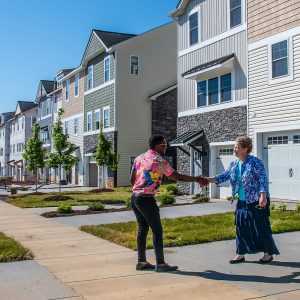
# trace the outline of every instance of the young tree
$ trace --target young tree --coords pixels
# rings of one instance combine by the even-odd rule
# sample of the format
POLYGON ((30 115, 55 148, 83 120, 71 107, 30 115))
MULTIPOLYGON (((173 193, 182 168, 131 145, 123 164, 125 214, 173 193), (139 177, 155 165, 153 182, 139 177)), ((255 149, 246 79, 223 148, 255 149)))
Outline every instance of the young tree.
POLYGON ((103 125, 101 124, 98 142, 98 146, 95 153, 94 152, 93 156, 96 160, 98 167, 101 167, 101 180, 98 179, 98 187, 100 188, 104 188, 105 186, 104 177, 104 173, 108 171, 106 167, 110 167, 113 171, 116 171, 118 167, 118 164, 120 156, 118 153, 114 152, 111 151, 111 147, 112 143, 107 139, 103 133, 103 125))
POLYGON ((28 139, 27 143, 24 146, 24 150, 23 157, 26 161, 26 169, 30 170, 31 172, 32 170, 35 175, 35 179, 36 191, 37 194, 38 188, 38 168, 42 168, 46 165, 45 164, 44 160, 45 152, 43 148, 42 149, 43 143, 40 139, 40 126, 37 122, 34 125, 33 133, 32 137, 28 139))
POLYGON ((63 127, 61 119, 62 114, 64 113, 63 109, 59 109, 57 118, 52 127, 52 140, 54 151, 48 154, 48 158, 46 162, 47 167, 52 168, 59 168, 59 192, 61 192, 61 173, 63 168, 66 171, 71 170, 74 165, 78 162, 78 158, 75 157, 71 154, 78 148, 68 140, 68 134, 63 132, 63 127))

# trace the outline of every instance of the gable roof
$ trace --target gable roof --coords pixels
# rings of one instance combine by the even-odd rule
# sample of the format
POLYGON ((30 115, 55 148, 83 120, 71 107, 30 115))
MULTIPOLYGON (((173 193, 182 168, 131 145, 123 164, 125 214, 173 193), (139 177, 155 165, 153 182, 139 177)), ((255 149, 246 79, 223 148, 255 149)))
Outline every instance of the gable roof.
POLYGON ((38 102, 46 95, 48 95, 54 91, 55 89, 56 84, 55 83, 53 80, 40 80, 40 81, 37 92, 35 100, 36 103, 40 103, 38 102))
POLYGON ((110 47, 133 37, 137 35, 133 34, 130 34, 114 32, 98 30, 97 29, 93 29, 93 31, 101 41, 102 41, 106 48, 110 48, 110 47))
POLYGON ((188 5, 190 1, 191 0, 179 0, 178 5, 177 3, 176 9, 175 9, 169 13, 169 16, 173 18, 177 18, 184 14, 185 12, 185 10, 188 5))
POLYGON ((51 93, 54 89, 54 81, 52 80, 41 80, 41 84, 42 84, 47 94, 51 93))
POLYGON ((15 114, 22 113, 27 111, 35 107, 37 107, 37 104, 33 102, 29 101, 18 101, 17 104, 17 106, 15 114))

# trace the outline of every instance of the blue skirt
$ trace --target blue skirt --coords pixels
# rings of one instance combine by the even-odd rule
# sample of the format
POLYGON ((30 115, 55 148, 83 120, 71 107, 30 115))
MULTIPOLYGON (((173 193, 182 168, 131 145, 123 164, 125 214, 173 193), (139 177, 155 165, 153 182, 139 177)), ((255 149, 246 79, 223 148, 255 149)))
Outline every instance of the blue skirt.
POLYGON ((236 253, 240 255, 249 254, 253 254, 263 252, 270 254, 268 255, 279 254, 278 250, 273 239, 272 234, 269 218, 270 214, 269 203, 269 198, 266 208, 262 209, 254 208, 259 202, 248 204, 244 201, 238 201, 235 213, 236 237, 236 253))

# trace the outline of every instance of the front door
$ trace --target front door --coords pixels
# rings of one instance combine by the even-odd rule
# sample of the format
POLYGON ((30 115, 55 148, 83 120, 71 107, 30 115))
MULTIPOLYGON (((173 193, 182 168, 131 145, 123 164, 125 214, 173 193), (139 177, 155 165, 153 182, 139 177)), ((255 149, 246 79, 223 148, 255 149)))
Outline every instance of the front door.
MULTIPOLYGON (((194 152, 193 159, 194 164, 193 167, 193 174, 194 176, 198 176, 202 175, 202 157, 200 153, 195 150, 192 151, 194 152)), ((201 192, 202 190, 199 184, 197 183, 193 183, 193 194, 197 194, 201 192)), ((202 150, 202 147, 197 147, 197 149, 202 150)))

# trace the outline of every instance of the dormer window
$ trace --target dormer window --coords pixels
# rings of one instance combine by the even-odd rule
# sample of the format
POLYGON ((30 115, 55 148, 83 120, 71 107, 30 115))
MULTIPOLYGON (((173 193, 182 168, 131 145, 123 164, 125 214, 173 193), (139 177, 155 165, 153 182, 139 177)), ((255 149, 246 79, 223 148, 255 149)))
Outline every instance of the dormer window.
POLYGON ((189 16, 189 30, 190 46, 194 45, 194 44, 198 43, 199 39, 199 15, 197 11, 189 16))

